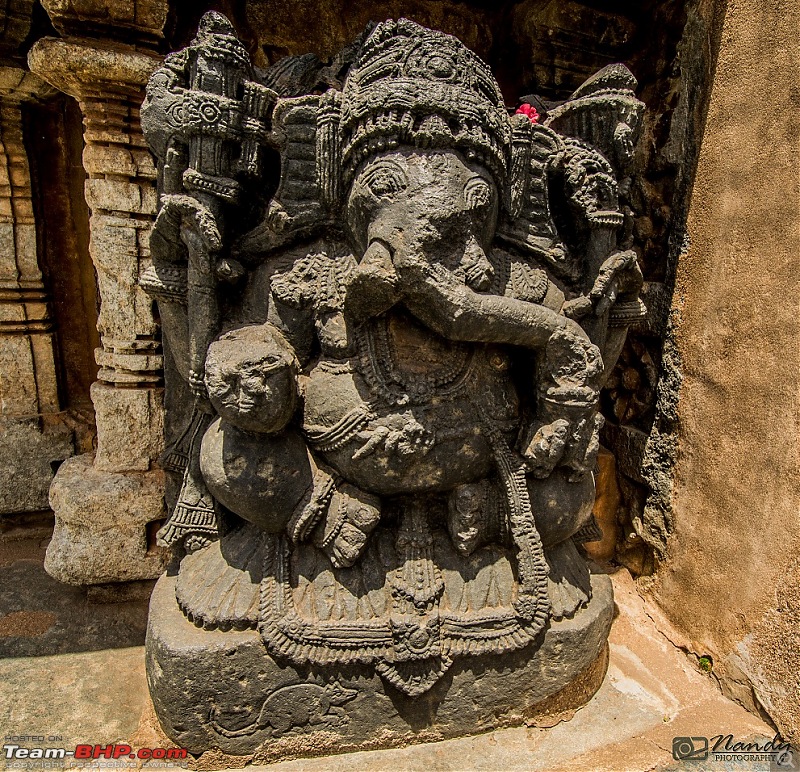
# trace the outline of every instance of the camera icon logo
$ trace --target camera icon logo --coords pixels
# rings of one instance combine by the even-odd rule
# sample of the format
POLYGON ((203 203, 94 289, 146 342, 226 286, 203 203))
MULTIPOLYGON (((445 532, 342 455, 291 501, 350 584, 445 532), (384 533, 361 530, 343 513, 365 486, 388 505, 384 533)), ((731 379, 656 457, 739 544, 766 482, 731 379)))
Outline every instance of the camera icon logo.
POLYGON ((786 748, 776 753, 773 758, 770 767, 771 772, 774 770, 777 772, 791 772, 794 770, 800 770, 800 754, 795 750, 791 748, 786 748))
POLYGON ((673 738, 672 754, 674 759, 678 761, 682 761, 707 760, 709 753, 709 743, 706 737, 697 736, 695 737, 677 737, 673 738))

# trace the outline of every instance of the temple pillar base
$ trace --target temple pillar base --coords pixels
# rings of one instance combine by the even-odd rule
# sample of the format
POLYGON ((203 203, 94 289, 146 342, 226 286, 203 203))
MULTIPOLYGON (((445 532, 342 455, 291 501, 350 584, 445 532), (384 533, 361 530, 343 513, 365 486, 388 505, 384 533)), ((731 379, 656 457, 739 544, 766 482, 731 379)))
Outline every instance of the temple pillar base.
POLYGON ((169 551, 156 547, 153 543, 155 532, 165 517, 163 495, 165 474, 160 470, 141 472, 110 472, 97 469, 90 453, 68 459, 62 464, 50 487, 50 503, 56 518, 55 529, 46 553, 45 570, 59 581, 74 585, 89 585, 153 579, 161 573, 169 560, 169 551))
POLYGON ((54 475, 54 467, 73 454, 73 430, 55 417, 4 417, 0 418, 0 514, 48 510, 48 490, 54 475))

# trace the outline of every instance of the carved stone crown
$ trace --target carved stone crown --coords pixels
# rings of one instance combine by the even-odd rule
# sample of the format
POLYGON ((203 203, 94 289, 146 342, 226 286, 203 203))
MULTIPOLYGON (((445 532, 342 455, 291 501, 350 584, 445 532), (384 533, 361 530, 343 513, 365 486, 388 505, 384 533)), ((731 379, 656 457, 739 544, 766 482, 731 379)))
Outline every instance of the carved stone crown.
POLYGON ((232 66, 248 69, 250 65, 250 60, 246 48, 237 37, 235 29, 230 21, 223 15, 217 12, 211 11, 204 14, 201 19, 197 34, 191 43, 191 47, 196 50, 202 48, 203 55, 207 58, 221 60, 232 66))
POLYGON ((633 149, 638 139, 644 108, 644 104, 636 98, 637 80, 625 65, 617 63, 606 66, 584 82, 566 102, 552 110, 545 124, 563 135, 582 140, 603 153, 606 159, 617 167, 616 172, 623 175, 632 161, 633 149))
POLYGON ((458 148, 487 167, 501 185, 507 173, 510 126, 499 87, 486 64, 454 37, 424 28, 406 19, 380 23, 365 43, 346 81, 342 101, 341 140, 345 179, 349 181, 360 162, 371 153, 403 144, 415 146, 458 148))

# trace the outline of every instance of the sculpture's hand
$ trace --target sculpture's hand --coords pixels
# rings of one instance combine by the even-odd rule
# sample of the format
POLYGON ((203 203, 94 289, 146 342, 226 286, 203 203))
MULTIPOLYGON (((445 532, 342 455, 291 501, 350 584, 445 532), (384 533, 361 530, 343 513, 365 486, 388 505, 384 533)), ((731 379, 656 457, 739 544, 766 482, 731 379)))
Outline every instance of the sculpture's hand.
POLYGON ((161 200, 162 206, 155 223, 154 228, 159 231, 172 230, 177 222, 182 226, 181 234, 189 249, 201 250, 210 253, 218 252, 222 245, 222 238, 215 216, 208 207, 195 198, 184 195, 164 195, 161 200))
POLYGON ((561 310, 566 317, 574 320, 578 320, 582 319, 591 313, 593 309, 592 301, 585 295, 582 295, 567 301, 563 305, 561 310))
POLYGON ((602 357, 599 349, 589 339, 585 331, 573 320, 567 318, 565 327, 557 330, 550 336, 541 359, 539 368, 540 388, 551 392, 570 393, 573 401, 577 400, 586 405, 594 405, 599 395, 599 379, 603 371, 602 357))
POLYGON ((523 444, 523 455, 533 476, 539 478, 547 478, 563 456, 566 448, 569 435, 570 423, 564 419, 557 419, 549 423, 536 423, 530 428, 523 444))
POLYGON ((529 429, 522 443, 522 452, 533 475, 544 479, 559 465, 567 465, 580 475, 586 470, 587 448, 592 445, 594 424, 588 420, 596 409, 599 396, 599 381, 603 371, 603 364, 599 349, 589 341, 584 331, 573 320, 567 320, 567 326, 552 335, 540 360, 538 378, 537 419, 529 429))
POLYGON ((405 414, 390 417, 386 423, 379 424, 375 428, 361 432, 356 436, 365 443, 353 456, 355 461, 366 457, 373 453, 382 451, 394 456, 409 456, 419 452, 427 453, 433 445, 433 436, 412 416, 405 414))
POLYGON ((643 283, 643 277, 634 251, 629 250, 616 253, 607 258, 601 267, 593 287, 588 296, 583 295, 566 302, 562 310, 566 317, 573 319, 581 319, 591 313, 599 317, 608 311, 618 298, 635 299, 638 295, 643 283))
POLYGON ((153 228, 166 240, 173 240, 178 236, 188 248, 189 259, 195 261, 202 272, 211 272, 216 280, 234 282, 243 275, 244 269, 239 262, 229 257, 216 258, 223 245, 223 237, 217 215, 206 205, 194 197, 174 194, 162 196, 162 206, 153 228))
POLYGON ((639 266, 636 254, 632 249, 612 255, 603 263, 594 286, 590 293, 596 316, 602 316, 614 303, 618 297, 637 297, 643 283, 643 276, 639 266))

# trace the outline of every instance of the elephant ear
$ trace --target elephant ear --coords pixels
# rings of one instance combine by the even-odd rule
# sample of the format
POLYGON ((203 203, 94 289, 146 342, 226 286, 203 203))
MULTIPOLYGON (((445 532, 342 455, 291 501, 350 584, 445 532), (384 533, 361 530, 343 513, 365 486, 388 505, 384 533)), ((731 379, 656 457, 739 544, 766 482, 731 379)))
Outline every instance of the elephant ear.
POLYGON ((564 152, 564 143, 557 133, 548 127, 532 122, 526 114, 518 114, 511 117, 512 129, 512 142, 509 186, 505 203, 505 211, 498 226, 497 235, 500 240, 514 246, 534 262, 544 266, 553 276, 570 283, 578 280, 581 270, 581 264, 570 252, 558 232, 551 208, 549 179, 552 169, 559 164, 564 152))
POLYGON ((334 228, 341 203, 341 158, 338 128, 340 115, 341 92, 331 89, 323 94, 279 99, 272 116, 271 144, 277 147, 280 154, 280 180, 278 188, 268 206, 264 220, 238 240, 234 250, 241 255, 266 254, 334 228))

